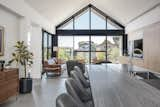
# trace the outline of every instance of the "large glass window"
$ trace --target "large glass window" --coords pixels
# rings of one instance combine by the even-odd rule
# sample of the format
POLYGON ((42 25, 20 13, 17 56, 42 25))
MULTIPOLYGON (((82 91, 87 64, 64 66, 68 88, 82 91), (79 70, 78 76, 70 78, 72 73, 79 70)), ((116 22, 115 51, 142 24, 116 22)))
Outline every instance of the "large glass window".
POLYGON ((74 57, 76 60, 80 60, 82 62, 89 63, 89 57, 90 45, 89 36, 74 36, 74 57))
POLYGON ((48 40, 47 33, 44 33, 43 40, 43 56, 44 60, 47 60, 47 55, 48 51, 47 53, 48 40))
POLYGON ((91 63, 97 63, 106 61, 106 52, 91 52, 91 63))
POLYGON ((90 63, 88 62, 94 63, 98 61, 98 62, 109 61, 113 63, 118 63, 118 58, 122 53, 122 36, 59 36, 58 39, 58 48, 59 46, 58 52, 58 56, 61 60, 62 59, 66 61, 69 60, 74 59, 82 61, 86 63, 90 63), (107 59, 106 57, 107 55, 107 59))
POLYGON ((91 36, 91 51, 106 51, 106 36, 91 36))
POLYGON ((69 60, 73 59, 73 36, 58 36, 58 58, 59 58, 66 61, 69 60))
POLYGON ((118 25, 114 23, 114 22, 109 19, 107 19, 107 29, 110 30, 118 30, 123 29, 118 25))
POLYGON ((75 29, 89 29, 90 28, 89 25, 89 16, 90 12, 89 14, 89 9, 86 10, 79 15, 75 17, 75 29))
POLYGON ((91 9, 91 29, 106 29, 106 21, 105 17, 100 14, 93 9, 91 9))
POLYGON ((114 63, 118 62, 117 58, 121 55, 122 45, 122 40, 123 34, 120 34, 124 31, 124 27, 113 19, 100 10, 95 7, 91 5, 89 5, 89 6, 81 10, 68 19, 61 23, 56 30, 63 29, 62 31, 59 32, 58 39, 58 45, 59 49, 58 53, 58 57, 65 60, 74 59, 80 60, 85 62, 87 63, 91 62, 93 63, 99 61, 110 61, 114 63), (120 31, 118 32, 120 36, 113 36, 113 35, 117 34, 116 30, 122 30, 122 32, 120 31), (111 31, 112 35, 108 37, 108 31, 110 33, 111 31), (64 33, 65 36, 60 36, 64 33), (68 36, 69 34, 73 36, 68 36), (66 31, 63 32, 63 30, 66 30, 66 31), (65 34, 66 32, 67 31, 67 34, 65 34))
POLYGON ((51 58, 52 54, 52 35, 49 34, 48 37, 48 56, 47 54, 48 58, 51 58))
POLYGON ((118 57, 121 56, 122 50, 122 36, 107 36, 107 59, 112 62, 114 63, 118 63, 118 57))
POLYGON ((89 36, 74 36, 74 51, 89 51, 90 50, 89 43, 89 36))
POLYGON ((59 29, 66 30, 73 30, 73 19, 69 21, 60 27, 59 29))
POLYGON ((90 56, 89 51, 87 52, 86 50, 85 52, 81 51, 75 51, 74 54, 74 59, 79 60, 81 62, 89 63, 89 54, 90 56))
POLYGON ((92 63, 96 63, 101 62, 106 60, 106 45, 107 47, 106 40, 106 36, 91 36, 91 61, 92 63))
POLYGON ((41 44, 43 44, 42 48, 42 52, 43 58, 42 60, 45 61, 49 59, 50 57, 51 59, 52 53, 52 34, 49 33, 45 31, 41 32, 43 33, 43 35, 42 39, 43 37, 42 41, 43 43, 41 44))

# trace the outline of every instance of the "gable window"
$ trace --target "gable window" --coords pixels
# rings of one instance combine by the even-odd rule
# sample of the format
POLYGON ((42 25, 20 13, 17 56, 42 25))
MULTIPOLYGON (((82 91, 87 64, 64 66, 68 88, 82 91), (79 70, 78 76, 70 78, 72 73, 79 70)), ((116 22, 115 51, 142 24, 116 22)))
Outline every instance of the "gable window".
POLYGON ((56 34, 58 37, 58 47, 61 48, 63 47, 63 51, 66 53, 62 55, 62 53, 58 51, 58 57, 64 59, 73 59, 82 60, 86 63, 93 63, 96 61, 94 60, 109 61, 117 64, 117 60, 119 56, 125 52, 126 52, 127 48, 127 38, 125 34, 125 30, 124 26, 119 23, 115 20, 94 6, 90 4, 89 5, 85 7, 81 10, 79 11, 63 22, 56 26, 56 34), (67 52, 66 51, 68 50, 68 54, 66 54, 67 52), (67 45, 64 44, 68 43, 67 44, 67 45))

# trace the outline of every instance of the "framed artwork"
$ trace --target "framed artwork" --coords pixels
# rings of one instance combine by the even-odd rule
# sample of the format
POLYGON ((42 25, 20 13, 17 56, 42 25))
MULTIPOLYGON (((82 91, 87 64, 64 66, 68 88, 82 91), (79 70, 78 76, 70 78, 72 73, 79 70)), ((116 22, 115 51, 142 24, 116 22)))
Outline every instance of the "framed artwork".
POLYGON ((0 56, 3 56, 4 54, 4 27, 0 26, 0 56))

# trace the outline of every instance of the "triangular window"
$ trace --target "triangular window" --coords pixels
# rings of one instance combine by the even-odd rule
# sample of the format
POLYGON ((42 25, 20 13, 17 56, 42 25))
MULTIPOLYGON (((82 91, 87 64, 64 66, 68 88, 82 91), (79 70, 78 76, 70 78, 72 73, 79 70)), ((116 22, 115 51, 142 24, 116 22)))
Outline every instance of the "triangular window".
POLYGON ((93 9, 91 9, 91 29, 104 29, 102 30, 106 29, 106 18, 99 13, 93 9))
POLYGON ((118 25, 109 19, 107 19, 107 29, 110 30, 119 30, 124 29, 122 28, 118 25))
POLYGON ((84 9, 81 10, 73 15, 68 19, 63 22, 57 26, 57 29, 62 30, 121 30, 125 28, 120 24, 118 22, 111 20, 113 19, 101 11, 97 9, 95 9, 97 8, 91 5, 90 7, 90 5, 84 9))
POLYGON ((75 24, 74 27, 75 25, 75 29, 90 29, 90 28, 89 24, 90 26, 89 21, 89 9, 86 10, 79 15, 75 17, 75 24))
POLYGON ((66 30, 73 30, 73 19, 70 20, 70 21, 64 24, 59 28, 57 29, 66 30))

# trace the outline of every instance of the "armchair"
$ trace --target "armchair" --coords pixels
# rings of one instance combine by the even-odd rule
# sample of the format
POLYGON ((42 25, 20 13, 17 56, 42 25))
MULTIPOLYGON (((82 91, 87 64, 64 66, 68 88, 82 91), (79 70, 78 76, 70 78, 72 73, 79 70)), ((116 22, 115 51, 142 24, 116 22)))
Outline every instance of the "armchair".
POLYGON ((44 61, 43 65, 43 69, 42 76, 45 72, 48 78, 48 73, 50 72, 57 73, 55 74, 61 75, 61 64, 56 63, 54 64, 48 64, 48 61, 44 61))

